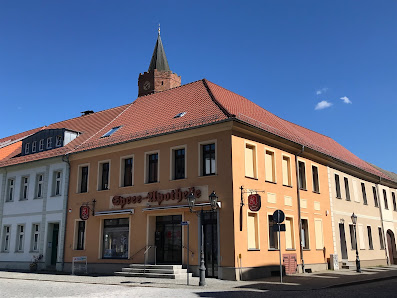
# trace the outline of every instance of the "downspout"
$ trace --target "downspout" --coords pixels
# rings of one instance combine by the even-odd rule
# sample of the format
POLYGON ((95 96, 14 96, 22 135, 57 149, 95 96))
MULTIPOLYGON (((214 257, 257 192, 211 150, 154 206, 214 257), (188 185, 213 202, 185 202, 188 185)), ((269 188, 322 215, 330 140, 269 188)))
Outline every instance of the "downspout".
POLYGON ((298 212, 299 230, 300 250, 302 272, 305 273, 304 264, 303 252, 303 248, 302 243, 303 243, 302 238, 302 225, 301 218, 300 189, 299 173, 298 160, 298 156, 300 156, 304 151, 304 145, 302 145, 302 147, 301 151, 297 154, 295 154, 295 165, 296 171, 297 191, 297 198, 298 212))
POLYGON ((66 242, 66 237, 67 217, 68 209, 67 211, 68 201, 69 186, 70 172, 70 166, 69 155, 66 154, 62 156, 62 161, 66 163, 67 163, 67 175, 65 175, 65 180, 68 179, 68 181, 65 181, 66 191, 65 190, 64 209, 64 233, 63 238, 64 244, 62 258, 61 267, 61 271, 64 271, 65 260, 66 242))
POLYGON ((377 184, 376 185, 378 200, 381 221, 382 236, 384 244, 386 260, 387 261, 387 265, 389 265, 389 259, 388 255, 387 244, 385 236, 384 227, 382 210, 381 203, 381 194, 379 190, 379 185, 381 182, 382 177, 379 177, 379 183, 377 184))

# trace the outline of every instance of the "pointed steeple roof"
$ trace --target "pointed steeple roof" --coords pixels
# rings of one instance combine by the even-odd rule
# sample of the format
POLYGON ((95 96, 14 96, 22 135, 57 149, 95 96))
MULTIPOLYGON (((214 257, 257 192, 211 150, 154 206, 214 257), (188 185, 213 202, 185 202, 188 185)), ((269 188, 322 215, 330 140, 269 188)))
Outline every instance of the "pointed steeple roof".
POLYGON ((148 71, 152 71, 152 70, 156 69, 160 71, 170 71, 170 69, 168 63, 163 46, 160 35, 160 27, 158 31, 158 36, 154 50, 148 71))

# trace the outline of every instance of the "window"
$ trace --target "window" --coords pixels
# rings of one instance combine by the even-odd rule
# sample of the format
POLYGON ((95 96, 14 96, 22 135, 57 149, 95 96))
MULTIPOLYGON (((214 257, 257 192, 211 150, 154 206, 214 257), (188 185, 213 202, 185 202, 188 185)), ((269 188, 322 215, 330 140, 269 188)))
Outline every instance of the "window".
POLYGON ((89 167, 87 166, 80 166, 79 169, 79 185, 78 192, 82 193, 86 193, 88 190, 88 183, 89 167))
POLYGON ((52 147, 52 137, 48 137, 47 140, 46 150, 47 149, 51 149, 52 147))
POLYGON ((24 225, 18 225, 17 228, 17 250, 18 252, 22 252, 24 247, 24 225))
POLYGON ((336 198, 341 198, 341 193, 340 186, 339 175, 337 174, 335 174, 335 180, 336 194, 336 198))
POLYGON ((112 134, 118 130, 121 126, 117 126, 119 127, 115 127, 111 129, 100 138, 102 138, 111 136, 112 134))
POLYGON ((39 224, 33 224, 32 231, 33 231, 32 236, 32 251, 36 252, 39 251, 39 243, 40 235, 39 224))
POLYGON ((320 219, 315 219, 314 221, 315 225, 315 229, 316 245, 316 249, 321 249, 321 251, 324 247, 323 237, 323 233, 322 220, 320 219))
POLYGON ((268 215, 268 221, 269 239, 269 249, 278 249, 278 242, 277 231, 276 233, 273 229, 273 227, 275 224, 273 220, 273 216, 272 215, 268 215))
POLYGON ((389 209, 388 206, 387 194, 385 189, 383 189, 383 193, 384 201, 385 209, 389 209))
POLYGON ((394 211, 397 211, 397 206, 395 194, 396 193, 392 192, 392 196, 393 208, 394 211))
POLYGON ((61 195, 61 181, 62 175, 61 171, 55 171, 54 174, 53 194, 54 196, 58 196, 61 195))
POLYGON ((286 229, 284 233, 285 233, 285 242, 286 240, 285 248, 288 249, 295 249, 294 235, 293 224, 293 219, 289 217, 286 217, 285 222, 285 227, 286 229))
POLYGON ((41 139, 39 142, 39 151, 43 151, 44 149, 44 139, 41 139))
POLYGON ((372 188, 373 192, 374 204, 375 207, 379 207, 379 204, 377 194, 376 188, 374 185, 372 188))
POLYGON ((245 149, 245 176, 248 177, 253 178, 257 178, 256 175, 256 148, 254 145, 246 144, 245 149))
POLYGON ((103 240, 103 258, 120 259, 124 259, 128 258, 129 229, 129 218, 120 218, 118 219, 104 219, 103 240))
POLYGON ((292 185, 291 180, 291 173, 290 158, 286 156, 283 156, 282 163, 283 181, 283 185, 290 186, 292 185))
POLYGON ((4 226, 3 231, 3 244, 2 251, 5 252, 9 252, 10 246, 10 226, 4 226))
POLYGON ((351 200, 350 195, 350 191, 348 178, 346 177, 344 177, 345 190, 346 196, 346 200, 349 201, 351 200))
POLYGON ((355 229, 353 224, 349 224, 350 233, 351 247, 352 250, 356 250, 356 246, 357 244, 355 234, 355 229))
POLYGON ((299 188, 303 190, 306 190, 306 180, 305 167, 305 163, 300 161, 298 162, 299 180, 299 188))
POLYGON ((364 183, 361 183, 362 194, 363 198, 363 203, 364 205, 368 205, 367 200, 365 185, 364 183))
POLYGON ((85 221, 77 221, 77 226, 76 224, 77 229, 76 234, 77 239, 76 240, 76 250, 84 250, 85 238, 85 221))
POLYGON ((312 170, 313 186, 313 192, 318 193, 319 193, 319 184, 318 167, 313 165, 312 166, 312 170))
POLYGON ((355 202, 360 202, 359 197, 360 199, 358 188, 358 183, 356 179, 353 179, 353 197, 355 202))
POLYGON ((367 226, 368 241, 369 249, 372 250, 373 250, 373 244, 372 235, 371 226, 367 226))
POLYGON ((101 162, 103 163, 99 163, 99 179, 100 183, 98 189, 99 190, 108 190, 109 188, 109 174, 110 166, 109 162, 101 162))
POLYGON ((361 224, 359 224, 355 227, 358 227, 358 239, 360 243, 360 249, 363 250, 365 249, 365 245, 364 236, 363 225, 361 224))
POLYGON ((128 186, 132 186, 133 184, 133 157, 127 157, 122 159, 122 166, 121 164, 122 170, 122 185, 120 185, 124 187, 128 186))
POLYGON ((154 153, 152 154, 148 154, 147 157, 148 171, 147 169, 148 174, 147 179, 147 183, 151 183, 158 182, 158 153, 154 153))
POLYGON ((301 219, 301 229, 302 247, 304 249, 310 249, 309 242, 309 237, 308 220, 306 219, 301 219))
POLYGON ((22 177, 21 186, 21 195, 20 199, 22 200, 26 200, 28 197, 28 184, 29 180, 28 177, 22 177))
POLYGON ((378 231, 380 244, 380 248, 381 250, 385 249, 383 236, 382 229, 381 227, 378 227, 378 231))
POLYGON ((37 142, 38 141, 33 141, 32 144, 32 152, 36 152, 37 142))
POLYGON ((172 168, 173 172, 172 177, 173 180, 182 179, 186 178, 185 177, 185 149, 183 148, 179 148, 177 149, 173 149, 172 152, 172 159, 173 163, 172 168))
POLYGON ((29 143, 26 143, 25 146, 25 154, 29 154, 29 143))
POLYGON ((276 182, 275 179, 275 167, 274 152, 266 150, 265 155, 265 180, 271 182, 276 182))
POLYGON ((9 202, 13 201, 14 197, 14 189, 15 179, 8 179, 7 194, 6 201, 9 202))
POLYGON ((202 175, 204 176, 211 175, 215 175, 216 171, 215 148, 215 143, 211 143, 213 144, 208 144, 202 145, 202 175))
POLYGON ((43 174, 38 174, 36 177, 36 198, 42 198, 43 196, 43 174))
POLYGON ((258 220, 257 213, 248 213, 248 218, 247 216, 248 222, 247 226, 248 240, 248 249, 259 249, 259 241, 258 224, 258 220))
POLYGON ((56 137, 56 147, 61 147, 62 145, 62 137, 63 136, 59 135, 57 136, 56 137))

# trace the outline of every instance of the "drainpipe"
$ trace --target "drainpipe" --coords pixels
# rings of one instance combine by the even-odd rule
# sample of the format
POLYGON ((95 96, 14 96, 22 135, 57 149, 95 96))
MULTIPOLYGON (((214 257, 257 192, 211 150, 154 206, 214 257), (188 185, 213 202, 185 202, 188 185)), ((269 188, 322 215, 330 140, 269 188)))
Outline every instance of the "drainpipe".
POLYGON ((64 228, 63 239, 64 245, 63 249, 61 267, 61 271, 64 271, 65 260, 66 242, 66 235, 67 219, 67 215, 68 211, 67 207, 69 188, 70 171, 70 167, 69 154, 68 156, 67 154, 62 156, 62 161, 66 163, 67 163, 67 173, 65 173, 65 187, 66 186, 64 202, 64 221, 63 219, 64 224, 64 228), (67 177, 68 181, 66 181, 67 177))
POLYGON ((381 194, 379 190, 379 185, 381 182, 382 177, 379 177, 379 182, 377 185, 376 183, 376 187, 378 195, 379 213, 380 211, 381 224, 382 236, 384 243, 386 260, 388 265, 390 264, 387 249, 387 245, 385 237, 384 226, 383 216, 381 208, 381 194))
POLYGON ((300 156, 304 151, 304 145, 302 145, 302 147, 301 151, 297 154, 295 154, 295 165, 296 171, 297 191, 297 198, 298 212, 299 230, 300 250, 302 272, 305 273, 304 267, 305 267, 304 263, 302 242, 303 244, 302 237, 302 228, 301 215, 300 196, 300 186, 299 175, 298 160, 298 156, 300 156))

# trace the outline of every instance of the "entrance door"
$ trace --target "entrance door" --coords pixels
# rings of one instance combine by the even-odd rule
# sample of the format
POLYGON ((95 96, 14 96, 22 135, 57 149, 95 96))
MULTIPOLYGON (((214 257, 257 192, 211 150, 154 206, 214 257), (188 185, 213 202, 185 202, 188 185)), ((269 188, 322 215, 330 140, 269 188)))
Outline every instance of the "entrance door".
POLYGON ((182 217, 181 215, 172 215, 168 216, 156 216, 156 228, 155 237, 156 253, 157 263, 164 264, 173 264, 175 265, 182 264, 182 229, 181 225, 182 217))
POLYGON ((348 259, 346 243, 345 232, 344 224, 343 223, 339 223, 340 241, 342 257, 342 259, 348 259))
POLYGON ((391 230, 388 230, 387 233, 387 240, 389 256, 390 264, 396 264, 397 262, 397 257, 395 241, 394 234, 391 230))
POLYGON ((52 240, 51 253, 51 265, 56 266, 58 247, 58 242, 59 228, 59 224, 53 224, 52 240))
POLYGON ((211 212, 209 213, 204 213, 204 223, 203 221, 204 229, 204 251, 206 271, 206 277, 218 277, 218 246, 217 223, 217 212, 211 212))

